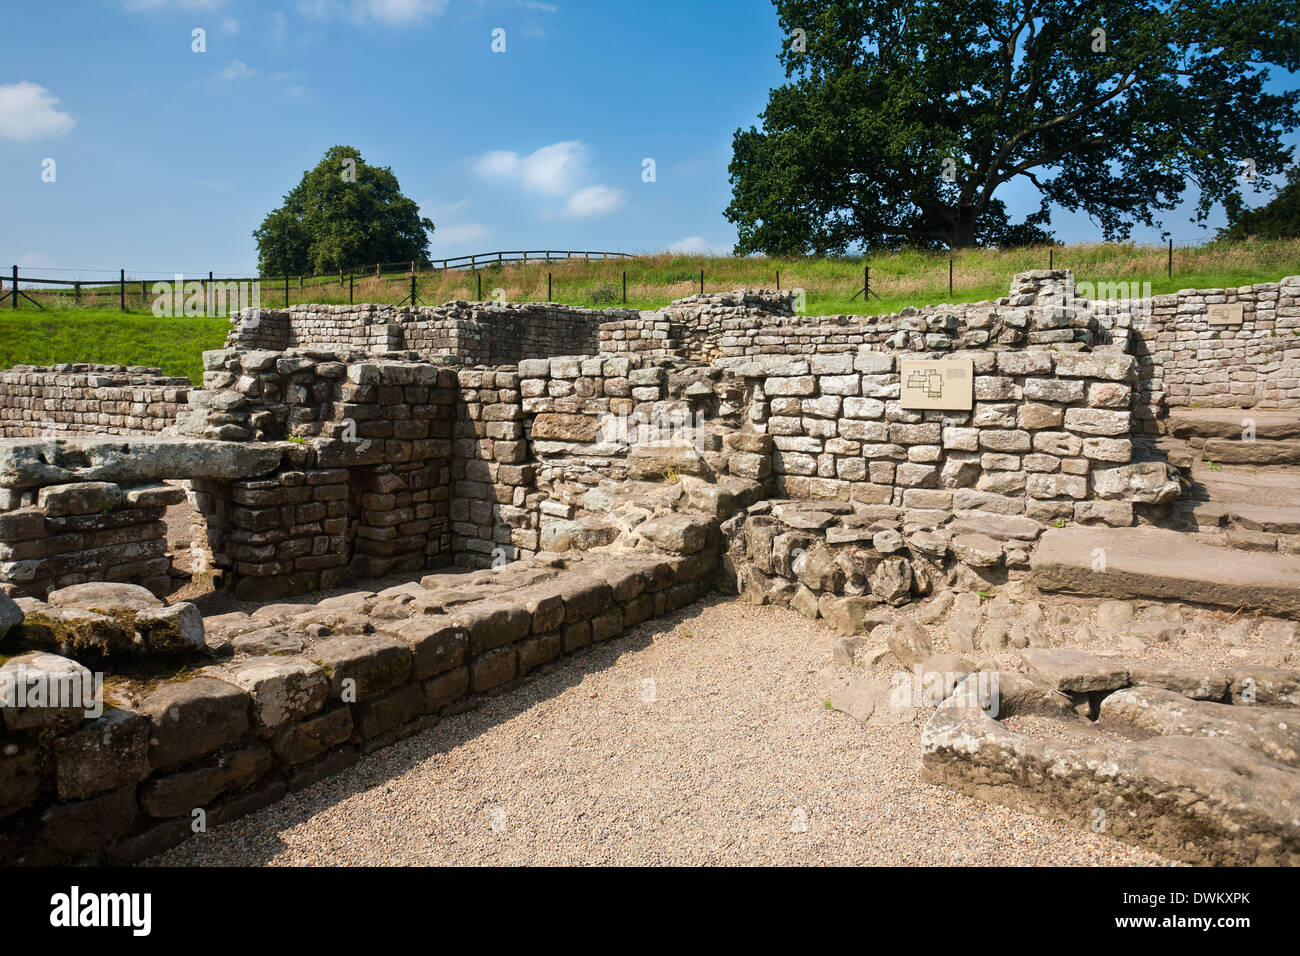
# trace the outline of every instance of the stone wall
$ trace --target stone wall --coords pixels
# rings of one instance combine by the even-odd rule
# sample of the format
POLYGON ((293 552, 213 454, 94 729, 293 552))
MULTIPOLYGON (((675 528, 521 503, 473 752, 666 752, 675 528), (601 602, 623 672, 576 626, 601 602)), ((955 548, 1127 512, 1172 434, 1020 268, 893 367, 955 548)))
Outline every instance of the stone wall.
POLYGON ((1098 520, 1125 525, 1132 523, 1131 395, 1135 372, 1135 359, 1117 351, 1078 352, 1043 349, 951 352, 946 357, 971 359, 974 370, 974 408, 970 412, 905 410, 900 404, 899 361, 926 358, 925 353, 871 351, 766 359, 732 365, 732 371, 750 384, 748 419, 771 435, 777 494, 792 498, 815 498, 914 508, 971 510, 1027 515, 1041 521, 1098 520))
POLYGON ((295 305, 285 309, 253 309, 233 314, 228 348, 279 351, 290 349, 362 353, 373 356, 406 350, 420 358, 441 357, 463 365, 498 365, 555 354, 591 354, 597 350, 601 322, 633 319, 639 314, 627 309, 595 310, 548 303, 475 303, 457 301, 438 306, 399 309, 375 304, 341 306, 295 305))
POLYGON ((161 595, 172 590, 164 517, 166 507, 184 500, 185 492, 181 487, 154 483, 125 488, 113 482, 91 481, 46 486, 24 491, 12 509, 0 513, 0 581, 8 584, 15 595, 45 595, 48 591, 89 581, 136 582, 161 595))
POLYGON ((145 435, 158 433, 175 423, 178 412, 185 406, 191 385, 187 378, 164 376, 157 368, 81 364, 70 364, 45 367, 19 365, 0 372, 0 437, 50 437, 79 434, 145 435))
MULTIPOLYGON (((50 595, 57 607, 28 597, 0 608, 0 814, 0 864, 36 865, 66 862, 129 864, 190 838, 200 814, 208 827, 227 822, 351 766, 361 757, 436 724, 441 717, 512 687, 541 666, 689 603, 711 588, 717 548, 710 553, 572 556, 557 568, 517 564, 478 574, 440 574, 380 593, 350 594, 314 605, 280 605, 252 617, 241 612, 209 618, 199 627, 207 649, 164 666, 173 675, 183 660, 192 671, 182 679, 120 673, 105 687, 102 711, 87 713, 91 706, 48 706, 50 687, 93 687, 95 673, 78 658, 23 648, 50 636, 45 621, 68 612, 64 595, 50 595)), ((117 627, 123 616, 164 618, 191 605, 151 608, 148 596, 100 588, 83 599, 99 610, 71 610, 83 621, 117 627)))
POLYGON ((1290 408, 1300 407, 1300 276, 1269 283, 1225 289, 1190 290, 1124 303, 1134 316, 1132 352, 1138 357, 1142 390, 1140 401, 1152 411, 1145 418, 1156 419, 1162 405, 1172 406, 1290 408), (1229 326, 1208 324, 1208 307, 1217 304, 1242 304, 1243 323, 1229 326))

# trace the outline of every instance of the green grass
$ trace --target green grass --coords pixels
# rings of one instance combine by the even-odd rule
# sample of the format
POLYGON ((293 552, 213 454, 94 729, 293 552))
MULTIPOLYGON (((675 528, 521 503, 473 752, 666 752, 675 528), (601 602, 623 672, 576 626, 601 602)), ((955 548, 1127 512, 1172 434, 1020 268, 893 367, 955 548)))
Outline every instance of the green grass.
MULTIPOLYGON (((624 271, 627 277, 627 307, 652 310, 699 291, 701 268, 707 292, 776 287, 778 270, 782 289, 804 288, 807 315, 883 314, 908 306, 993 300, 1006 294, 1014 273, 1048 266, 1048 246, 1009 250, 973 249, 953 255, 953 292, 948 294, 948 252, 907 251, 856 258, 702 257, 666 253, 626 259, 505 264, 472 272, 420 273, 417 292, 423 304, 477 299, 480 275, 485 300, 501 287, 508 302, 546 301, 548 272, 552 280, 550 300, 574 306, 610 308, 622 305, 624 271), (860 292, 864 265, 870 267, 873 297, 864 305, 860 292)), ((227 324, 224 318, 154 318, 137 281, 127 286, 129 313, 119 313, 117 286, 83 287, 80 308, 71 307, 72 293, 32 292, 49 309, 45 313, 24 301, 16 312, 0 306, 0 365, 87 362, 159 366, 166 372, 201 379, 200 352, 223 346, 227 324)), ((1217 243, 1174 249, 1174 277, 1167 277, 1166 247, 1129 244, 1081 244, 1050 249, 1054 267, 1071 269, 1079 282, 1150 282, 1153 295, 1189 288, 1218 288, 1270 281, 1300 273, 1300 240, 1217 243)), ((371 275, 354 278, 354 301, 395 304, 410 292, 407 275, 371 275)), ((348 284, 326 277, 289 282, 289 303, 345 304, 349 301, 348 284)), ((284 284, 269 279, 260 287, 262 307, 276 308, 284 305, 284 284)))
POLYGON ((201 352, 223 347, 230 322, 225 318, 157 318, 148 310, 123 313, 115 309, 70 308, 42 311, 28 305, 18 310, 0 309, 0 367, 7 368, 16 364, 39 365, 86 362, 157 367, 166 374, 189 377, 195 384, 202 381, 201 352))

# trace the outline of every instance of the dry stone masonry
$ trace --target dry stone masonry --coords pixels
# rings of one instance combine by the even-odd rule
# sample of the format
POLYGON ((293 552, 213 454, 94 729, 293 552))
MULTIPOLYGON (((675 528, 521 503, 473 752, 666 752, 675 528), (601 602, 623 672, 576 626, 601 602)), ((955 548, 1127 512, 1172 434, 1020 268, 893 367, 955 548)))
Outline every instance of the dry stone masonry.
MULTIPOLYGON (((1009 296, 994 302, 916 308, 881 317, 796 316, 794 293, 756 290, 688 297, 656 312, 460 302, 432 308, 300 306, 235 314, 227 348, 205 353, 201 388, 138 367, 19 368, 0 374, 0 860, 20 863, 134 861, 186 838, 196 809, 213 825, 269 803, 524 678, 539 667, 719 589, 824 620, 850 641, 868 633, 905 666, 933 658, 933 638, 899 614, 906 608, 948 623, 949 673, 978 674, 999 654, 1052 651, 1034 620, 988 622, 959 599, 1035 579, 1043 589, 1185 596, 1188 582, 1150 566, 1148 532, 1173 535, 1196 463, 1161 446, 1170 408, 1226 394, 1257 415, 1295 407, 1295 354, 1286 344, 1300 323, 1300 280, 1112 303, 1079 300, 1069 272, 1017 275, 1009 296), (167 602, 172 570, 166 519, 185 498, 196 572, 262 609, 207 617, 188 601, 167 602), (107 672, 111 679, 100 711, 45 692, 92 685, 107 672), (1128 557, 1098 569, 1092 535, 1129 535, 1128 557), (405 574, 408 583, 368 592, 366 580, 405 574), (317 603, 313 591, 355 589, 317 603)), ((925 741, 929 778, 997 800, 1016 785, 999 762, 1013 751, 1038 768, 1091 766, 1092 752, 1059 752, 969 707, 950 679, 925 741)), ((1083 686, 1100 664, 1042 657, 1004 679, 1043 708, 1142 721, 1145 733, 1178 740, 1180 711, 1129 671, 1083 686)), ((1266 791, 1244 802, 1265 843, 1232 844, 1236 815, 1219 778, 1203 780, 1212 817, 1136 828, 1134 838, 1164 847, 1157 830, 1204 826, 1223 836, 1219 859, 1294 862, 1296 835, 1266 791)), ((1183 743, 1134 748, 1110 799, 1169 782, 1183 743)), ((1280 618, 1300 618, 1292 584, 1194 592, 1196 603, 1255 602, 1280 618)), ((1226 740, 1242 718, 1231 679, 1203 673, 1214 708, 1193 716, 1226 740)), ((1290 739, 1257 722, 1245 745, 1294 774, 1290 739)), ((1237 506, 1215 514, 1238 535, 1256 516, 1237 506)), ((1066 782, 1039 807, 1065 819, 1066 782)), ((1261 764, 1251 770, 1280 788, 1290 779, 1261 764)), ((1216 519, 1200 502, 1191 515, 1205 525, 1216 519)))

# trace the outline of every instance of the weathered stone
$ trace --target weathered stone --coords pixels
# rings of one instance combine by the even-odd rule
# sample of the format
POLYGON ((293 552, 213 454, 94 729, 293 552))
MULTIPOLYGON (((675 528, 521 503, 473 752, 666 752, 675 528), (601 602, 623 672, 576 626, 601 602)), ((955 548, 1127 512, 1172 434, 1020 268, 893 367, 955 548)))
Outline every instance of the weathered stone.
POLYGON ((911 667, 921 664, 934 654, 933 642, 926 629, 905 618, 898 618, 894 623, 880 625, 871 632, 871 639, 876 642, 884 642, 904 666, 911 667))
POLYGON ((1071 693, 1084 693, 1113 690, 1127 686, 1130 680, 1128 668, 1112 661, 1070 649, 1032 648, 1020 651, 1031 677, 1059 691, 1071 693))
POLYGON ((135 615, 134 626, 147 652, 162 655, 195 653, 206 649, 203 620, 197 606, 188 602, 180 602, 166 607, 144 609, 135 615))
POLYGON ((56 783, 60 800, 80 799, 100 792, 134 784, 148 775, 149 724, 145 719, 130 711, 108 708, 103 715, 55 741, 56 783))
POLYGON ((345 635, 318 642, 312 650, 312 661, 322 667, 329 682, 329 699, 337 701, 356 702, 378 695, 407 681, 411 671, 411 651, 404 643, 392 638, 379 635, 345 635))
POLYGON ((1294 710, 1261 706, 1237 706, 1192 699, 1174 691, 1150 686, 1140 686, 1117 691, 1106 696, 1099 705, 1101 719, 1126 723, 1151 733, 1166 736, 1212 737, 1230 742, 1292 767, 1300 767, 1300 722, 1296 722, 1294 710))
POLYGON ((328 682, 321 667, 304 658, 270 657, 254 657, 233 662, 220 669, 217 676, 243 689, 251 699, 251 717, 253 730, 261 736, 272 736, 286 724, 299 721, 319 711, 325 704, 328 682))
POLYGON ((157 818, 190 816, 194 809, 204 807, 223 792, 238 790, 250 785, 270 770, 274 759, 266 746, 250 746, 209 758, 198 766, 168 775, 155 775, 141 785, 139 793, 140 807, 150 816, 157 818))
POLYGON ((165 769, 183 764, 241 739, 249 732, 250 697, 244 690, 223 681, 200 677, 189 681, 165 683, 141 701, 137 711, 150 721, 149 761, 154 770, 165 769))
POLYGON ((1300 859, 1300 830, 1295 811, 1296 771, 1227 742, 1211 738, 1161 737, 1135 743, 1110 741, 1093 745, 1060 745, 1011 731, 984 713, 973 691, 973 675, 936 712, 922 734, 922 777, 926 781, 1008 805, 1050 815, 1082 829, 1095 825, 1097 808, 1105 810, 1106 832, 1110 837, 1141 844, 1178 859, 1211 864, 1295 865, 1300 859))
POLYGON ((709 528, 706 522, 698 518, 681 514, 671 513, 645 521, 637 527, 638 533, 656 546, 665 550, 686 554, 693 554, 703 549, 707 543, 709 528))
POLYGON ((98 702, 94 698, 98 689, 89 670, 75 661, 61 656, 42 652, 31 652, 9 658, 0 665, 0 711, 3 727, 9 731, 40 729, 61 730, 78 725, 89 711, 95 710, 98 702))

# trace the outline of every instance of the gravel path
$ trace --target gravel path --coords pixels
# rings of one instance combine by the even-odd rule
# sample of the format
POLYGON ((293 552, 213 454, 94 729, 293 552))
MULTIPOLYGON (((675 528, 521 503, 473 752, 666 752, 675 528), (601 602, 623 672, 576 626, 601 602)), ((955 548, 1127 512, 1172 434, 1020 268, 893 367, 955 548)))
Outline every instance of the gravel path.
POLYGON ((1151 865, 1167 862, 1150 852, 923 784, 917 779, 922 718, 895 726, 865 726, 823 707, 818 672, 830 662, 833 632, 790 611, 715 598, 641 626, 606 644, 563 660, 516 690, 365 759, 353 768, 249 816, 201 835, 148 862, 171 865, 703 864, 1151 865))

